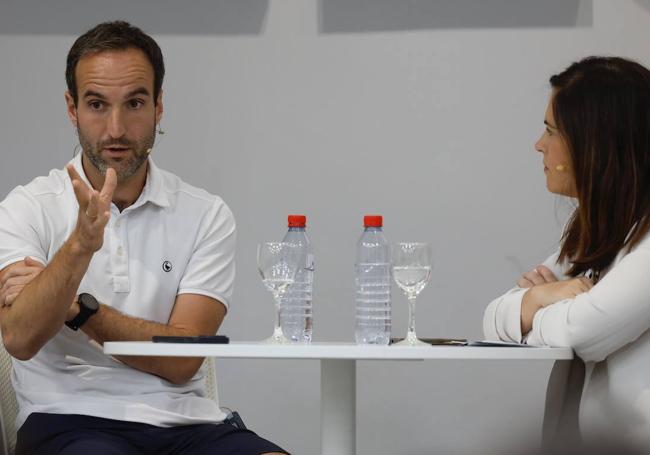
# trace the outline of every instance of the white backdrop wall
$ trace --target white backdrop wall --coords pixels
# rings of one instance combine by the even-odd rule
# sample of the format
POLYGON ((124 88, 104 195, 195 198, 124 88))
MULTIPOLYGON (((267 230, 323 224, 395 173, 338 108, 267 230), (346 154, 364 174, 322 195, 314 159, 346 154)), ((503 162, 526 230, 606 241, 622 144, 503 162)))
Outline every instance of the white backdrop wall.
MULTIPOLYGON (((305 213, 309 218, 308 231, 316 250, 315 333, 316 341, 351 341, 353 333, 353 253, 364 213, 383 213, 388 239, 431 241, 436 263, 431 285, 420 295, 417 332, 423 336, 481 338, 481 315, 488 302, 513 284, 520 273, 544 259, 553 250, 571 204, 546 193, 541 158, 532 148, 541 131, 550 75, 590 54, 623 55, 650 66, 650 1, 608 1, 462 0, 458 1, 372 0, 115 1, 111 2, 68 0, 49 2, 1 0, 0 5, 0 196, 70 159, 77 139, 66 117, 63 100, 65 56, 75 37, 100 21, 121 18, 138 25, 158 39, 166 58, 164 134, 154 152, 157 164, 225 198, 238 221, 237 286, 231 310, 220 331, 239 341, 261 339, 271 333, 273 306, 257 275, 254 256, 256 242, 282 238, 288 213, 305 213)), ((480 453, 521 440, 534 444, 539 440, 546 382, 551 364, 543 362, 365 362, 358 367, 358 454, 480 453)), ((317 362, 230 360, 217 362, 222 403, 238 409, 251 427, 298 455, 319 453, 319 370, 317 362)), ((394 335, 403 335, 406 325, 406 299, 393 288, 394 335)))

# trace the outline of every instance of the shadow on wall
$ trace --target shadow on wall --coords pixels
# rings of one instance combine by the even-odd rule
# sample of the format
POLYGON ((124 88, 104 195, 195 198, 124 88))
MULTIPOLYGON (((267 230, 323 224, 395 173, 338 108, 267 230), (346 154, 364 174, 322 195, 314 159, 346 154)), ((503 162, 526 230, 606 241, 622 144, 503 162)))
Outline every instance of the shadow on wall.
POLYGON ((555 27, 576 28, 593 26, 593 0, 587 0, 460 0, 319 0, 319 32, 323 34, 443 29, 510 28, 544 28, 555 27))
POLYGON ((650 11, 650 0, 636 0, 636 3, 643 8, 649 11, 650 11))
POLYGON ((0 34, 42 34, 79 35, 98 23, 109 20, 124 19, 152 34, 205 35, 257 35, 263 32, 268 6, 268 0, 192 0, 186 3, 175 0, 61 0, 53 1, 31 0, 0 0, 0 34))

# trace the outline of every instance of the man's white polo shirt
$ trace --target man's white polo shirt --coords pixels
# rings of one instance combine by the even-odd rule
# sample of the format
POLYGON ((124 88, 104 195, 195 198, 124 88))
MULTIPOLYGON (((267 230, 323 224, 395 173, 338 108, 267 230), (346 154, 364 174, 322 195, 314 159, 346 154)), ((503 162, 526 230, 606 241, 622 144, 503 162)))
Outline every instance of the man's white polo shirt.
MULTIPOLYGON (((159 170, 150 158, 146 183, 138 201, 120 213, 113 204, 102 249, 95 253, 79 288, 79 293, 86 292, 127 315, 164 324, 168 322, 177 295, 187 293, 206 295, 228 307, 234 284, 235 222, 230 209, 220 198, 182 182, 176 175, 159 170)), ((79 414, 166 426, 222 421, 225 417, 215 401, 205 397, 203 376, 200 372, 187 384, 177 386, 159 377, 136 370, 108 356, 80 330, 75 332, 64 326, 30 361, 13 360, 13 383, 20 409, 16 424, 20 426, 32 412, 79 414)), ((54 170, 46 177, 39 177, 27 185, 15 188, 0 205, 0 270, 29 256, 47 265, 76 226, 78 205, 66 170, 54 170)), ((87 182, 79 155, 71 161, 83 179, 87 182)))

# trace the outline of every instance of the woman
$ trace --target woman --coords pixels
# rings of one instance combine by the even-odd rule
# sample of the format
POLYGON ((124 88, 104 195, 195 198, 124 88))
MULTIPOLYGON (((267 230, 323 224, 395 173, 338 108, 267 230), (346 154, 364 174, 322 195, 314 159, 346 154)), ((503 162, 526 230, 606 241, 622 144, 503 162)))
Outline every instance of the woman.
POLYGON ((552 93, 545 116, 546 129, 534 148, 542 154, 548 191, 576 199, 578 204, 566 227, 557 252, 520 278, 515 288, 490 303, 484 314, 485 338, 543 346, 569 346, 585 363, 585 379, 579 414, 580 432, 586 441, 605 436, 619 440, 632 440, 650 450, 650 284, 650 70, 637 63, 620 58, 591 57, 573 64, 563 72, 550 78, 552 93))

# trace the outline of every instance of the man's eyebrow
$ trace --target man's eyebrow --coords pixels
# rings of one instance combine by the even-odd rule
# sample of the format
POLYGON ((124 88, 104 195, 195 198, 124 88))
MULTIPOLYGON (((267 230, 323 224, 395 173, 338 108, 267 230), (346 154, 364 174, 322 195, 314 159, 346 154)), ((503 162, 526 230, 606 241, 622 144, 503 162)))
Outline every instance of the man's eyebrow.
POLYGON ((150 94, 148 90, 144 87, 140 87, 130 92, 126 95, 126 98, 130 98, 135 96, 137 95, 141 95, 150 96, 150 94))
POLYGON ((91 90, 84 92, 83 98, 90 98, 88 97, 98 98, 104 100, 107 98, 102 94, 98 92, 91 90))

